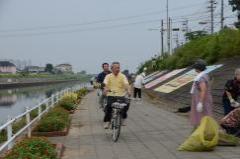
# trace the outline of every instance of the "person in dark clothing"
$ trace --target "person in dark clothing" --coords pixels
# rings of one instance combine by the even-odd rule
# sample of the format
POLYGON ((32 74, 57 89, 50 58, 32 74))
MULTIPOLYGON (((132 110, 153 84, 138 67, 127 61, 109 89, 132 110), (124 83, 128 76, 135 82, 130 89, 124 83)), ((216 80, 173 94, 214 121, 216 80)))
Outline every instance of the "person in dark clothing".
POLYGON ((109 64, 107 63, 103 63, 102 66, 103 72, 102 72, 99 74, 98 74, 97 78, 97 82, 100 84, 102 84, 106 76, 107 75, 111 73, 109 69, 109 64))
POLYGON ((224 92, 222 100, 224 109, 224 114, 226 115, 228 114, 237 107, 239 107, 240 106, 239 102, 240 104, 240 68, 239 68, 235 70, 235 75, 234 79, 230 80, 227 81, 225 85, 225 92, 224 92))
MULTIPOLYGON (((104 88, 104 84, 103 83, 106 76, 111 73, 109 69, 109 64, 107 63, 103 63, 102 66, 103 72, 102 72, 99 74, 98 75, 96 81, 100 86, 101 90, 102 92, 104 88)), ((103 103, 105 96, 101 91, 100 95, 101 94, 99 99, 99 103, 101 107, 103 107, 103 103)))

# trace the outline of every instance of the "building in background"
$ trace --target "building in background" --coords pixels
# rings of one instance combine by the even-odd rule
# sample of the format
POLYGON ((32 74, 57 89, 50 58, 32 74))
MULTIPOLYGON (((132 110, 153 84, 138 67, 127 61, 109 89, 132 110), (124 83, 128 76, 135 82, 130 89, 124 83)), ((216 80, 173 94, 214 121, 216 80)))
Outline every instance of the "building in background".
POLYGON ((73 73, 72 65, 70 64, 60 64, 55 67, 56 70, 61 72, 64 73, 73 73))
POLYGON ((24 70, 25 72, 32 73, 41 73, 45 72, 45 67, 33 66, 26 66, 24 70))
POLYGON ((0 73, 9 74, 16 74, 17 70, 16 65, 8 61, 0 61, 0 73))

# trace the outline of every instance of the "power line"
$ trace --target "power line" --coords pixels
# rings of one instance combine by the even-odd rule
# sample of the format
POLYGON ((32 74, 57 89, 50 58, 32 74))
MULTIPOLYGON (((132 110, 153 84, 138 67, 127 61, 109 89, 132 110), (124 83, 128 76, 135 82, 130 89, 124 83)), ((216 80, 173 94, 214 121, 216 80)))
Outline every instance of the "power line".
MULTIPOLYGON (((86 22, 80 23, 70 24, 60 25, 42 26, 36 27, 32 27, 16 29, 5 29, 0 30, 0 32, 13 32, 30 31, 41 30, 58 29, 72 27, 82 26, 96 24, 106 23, 120 21, 124 20, 128 20, 137 18, 150 16, 153 15, 157 15, 161 13, 163 13, 167 10, 160 10, 162 11, 147 12, 149 13, 135 15, 123 17, 121 17, 109 19, 98 20, 86 22)), ((187 8, 197 6, 203 3, 197 3, 189 5, 182 7, 178 7, 170 9, 174 12, 178 10, 182 10, 187 8)))
POLYGON ((111 29, 124 27, 136 25, 140 24, 157 23, 155 22, 159 23, 161 19, 156 19, 154 20, 142 21, 130 23, 116 25, 100 27, 96 27, 83 29, 76 29, 68 30, 58 31, 54 31, 34 33, 27 33, 11 34, 5 34, 0 35, 0 38, 16 37, 20 37, 37 36, 43 35, 58 34, 66 34, 78 32, 94 31, 99 30, 106 30, 111 29))

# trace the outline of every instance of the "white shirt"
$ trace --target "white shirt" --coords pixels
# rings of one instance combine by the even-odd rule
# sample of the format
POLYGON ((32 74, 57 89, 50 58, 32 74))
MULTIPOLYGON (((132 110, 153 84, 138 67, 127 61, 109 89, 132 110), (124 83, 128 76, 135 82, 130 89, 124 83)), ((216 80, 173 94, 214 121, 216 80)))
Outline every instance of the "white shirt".
POLYGON ((206 74, 203 70, 202 72, 197 75, 193 81, 194 81, 190 92, 192 95, 194 92, 194 82, 198 82, 202 77, 203 76, 206 74))
POLYGON ((144 79, 143 75, 137 75, 137 76, 134 83, 134 87, 137 88, 141 89, 143 87, 144 79))

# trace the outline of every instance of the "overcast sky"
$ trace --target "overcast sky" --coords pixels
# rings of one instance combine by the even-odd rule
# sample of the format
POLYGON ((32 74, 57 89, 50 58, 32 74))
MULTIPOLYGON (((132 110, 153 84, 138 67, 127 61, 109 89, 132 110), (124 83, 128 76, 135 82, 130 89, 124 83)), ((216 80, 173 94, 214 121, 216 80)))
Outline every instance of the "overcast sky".
MULTIPOLYGON (((44 65, 47 63, 59 64, 60 63, 71 63, 76 71, 85 70, 91 73, 96 73, 100 71, 101 62, 121 61, 123 69, 129 69, 134 72, 138 65, 142 62, 160 52, 160 33, 157 31, 149 31, 150 28, 158 28, 160 25, 160 19, 165 19, 166 15, 165 11, 166 5, 166 0, 0 0, 0 59, 10 59, 31 60, 33 65, 44 65)), ((189 28, 194 29, 202 28, 207 26, 198 27, 199 20, 209 20, 207 10, 207 0, 169 0, 170 14, 173 18, 175 22, 173 27, 182 27, 183 17, 190 19, 189 28)), ((228 6, 226 7, 227 16, 232 14, 228 6)), ((216 8, 216 18, 218 18, 219 7, 216 8)), ((215 20, 219 23, 219 18, 215 20)), ((216 23, 217 27, 220 25, 216 23)), ((180 35, 180 41, 182 40, 180 35)))

